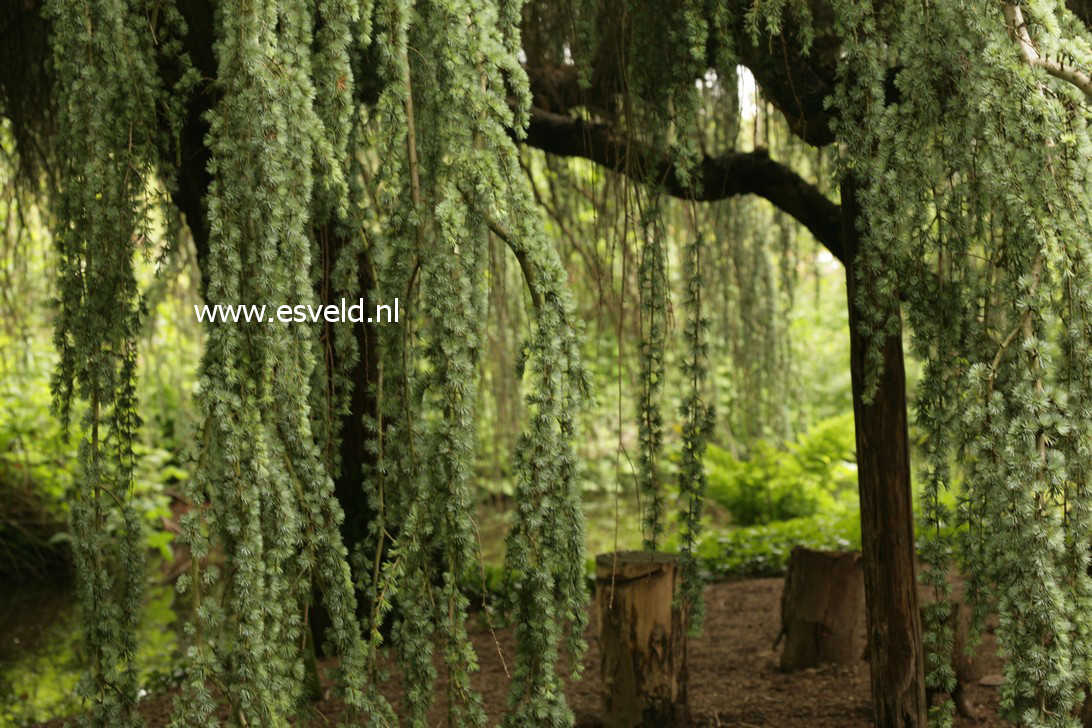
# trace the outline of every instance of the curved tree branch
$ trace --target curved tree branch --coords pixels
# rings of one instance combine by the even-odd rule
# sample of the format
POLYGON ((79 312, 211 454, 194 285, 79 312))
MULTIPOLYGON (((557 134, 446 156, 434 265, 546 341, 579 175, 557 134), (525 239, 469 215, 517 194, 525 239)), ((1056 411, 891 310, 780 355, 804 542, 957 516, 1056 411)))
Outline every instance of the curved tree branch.
POLYGON ((533 108, 524 144, 555 155, 584 158, 643 183, 656 184, 672 196, 699 201, 712 201, 745 194, 754 194, 764 198, 801 223, 840 261, 845 262, 839 206, 788 167, 770 158, 765 150, 750 152, 731 152, 717 156, 702 156, 691 176, 685 179, 679 175, 672 160, 651 152, 617 134, 606 124, 586 121, 533 108))
POLYGON ((487 225, 490 231, 495 235, 510 249, 517 261, 524 277, 533 306, 536 312, 541 312, 543 305, 543 300, 534 265, 531 260, 527 249, 501 224, 492 218, 487 216, 487 225))
POLYGON ((1073 85, 1082 91, 1088 98, 1092 100, 1092 76, 1073 66, 1069 66, 1059 60, 1055 60, 1042 56, 1031 38, 1021 10, 1020 6, 1012 3, 1005 3, 1003 10, 1010 31, 1017 43, 1024 58, 1030 66, 1040 68, 1050 75, 1073 85))

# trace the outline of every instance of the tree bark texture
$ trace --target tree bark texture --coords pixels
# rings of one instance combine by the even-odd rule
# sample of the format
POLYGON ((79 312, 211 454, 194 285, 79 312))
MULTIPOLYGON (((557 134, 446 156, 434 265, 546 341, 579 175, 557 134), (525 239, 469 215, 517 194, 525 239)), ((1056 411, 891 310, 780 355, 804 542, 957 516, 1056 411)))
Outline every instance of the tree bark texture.
POLYGON ((670 728, 688 725, 686 616, 675 602, 674 595, 681 577, 675 555, 634 551, 599 555, 596 560, 596 599, 601 657, 603 724, 606 728, 670 728))
POLYGON ((851 372, 857 448, 863 563, 868 631, 868 644, 875 725, 879 728, 916 728, 928 725, 924 677, 924 652, 914 564, 914 537, 904 363, 901 336, 888 336, 881 345, 883 371, 871 403, 864 402, 866 365, 865 354, 872 342, 864 332, 855 301, 859 282, 855 263, 860 237, 857 226, 860 214, 855 180, 850 176, 842 185, 843 240, 845 245, 851 348, 851 372))
POLYGON ((781 602, 783 650, 780 661, 781 670, 789 672, 830 664, 849 665, 860 662, 865 649, 863 624, 865 615, 864 589, 861 553, 855 552, 818 551, 797 546, 792 552, 781 602))

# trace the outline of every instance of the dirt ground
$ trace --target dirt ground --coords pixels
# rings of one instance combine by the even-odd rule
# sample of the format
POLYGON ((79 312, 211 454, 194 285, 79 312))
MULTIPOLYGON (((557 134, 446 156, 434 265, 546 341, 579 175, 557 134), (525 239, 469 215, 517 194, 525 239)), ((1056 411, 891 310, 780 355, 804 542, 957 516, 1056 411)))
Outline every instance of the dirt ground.
MULTIPOLYGON (((850 728, 870 726, 869 679, 867 663, 787 674, 778 671, 778 653, 773 647, 780 625, 780 598, 783 579, 774 578, 715 584, 707 588, 708 611, 704 635, 689 642, 689 696, 693 725, 740 728, 769 727, 850 728)), ((482 668, 475 678, 475 688, 481 692, 491 722, 497 722, 504 710, 508 679, 498 655, 498 644, 509 666, 514 660, 515 645, 511 629, 498 630, 496 643, 487 627, 473 620, 470 631, 482 668)), ((567 685, 566 693, 581 728, 597 727, 601 721, 599 661, 593 618, 583 680, 567 685)), ((968 698, 980 717, 975 720, 957 719, 960 728, 1008 725, 996 717, 997 689, 989 685, 1001 666, 995 659, 985 665, 988 677, 967 687, 968 698)), ((141 705, 149 726, 165 726, 171 710, 171 695, 149 697, 141 705)), ((311 726, 335 725, 340 712, 337 702, 328 697, 317 705, 311 726)), ((433 724, 442 725, 442 715, 438 708, 433 724)), ((54 721, 46 726, 63 726, 65 721, 54 721)), ((396 700, 396 686, 389 697, 396 700)), ((436 694, 444 695, 441 685, 436 694)))

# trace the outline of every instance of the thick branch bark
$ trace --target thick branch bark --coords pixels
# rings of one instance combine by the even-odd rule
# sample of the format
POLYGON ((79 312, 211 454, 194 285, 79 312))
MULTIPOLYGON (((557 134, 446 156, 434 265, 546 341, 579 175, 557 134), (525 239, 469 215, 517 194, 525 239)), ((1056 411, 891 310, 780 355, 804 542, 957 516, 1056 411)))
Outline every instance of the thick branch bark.
POLYGON ((1030 66, 1042 69, 1050 75, 1073 85, 1082 91, 1092 101, 1092 76, 1076 67, 1068 65, 1061 61, 1042 56, 1031 38, 1020 7, 1012 3, 1005 3, 1003 7, 1004 14, 1011 34, 1018 45, 1022 55, 1030 66))
POLYGON ((731 152, 714 157, 707 156, 700 159, 690 181, 680 179, 673 162, 615 134, 606 126, 533 108, 526 141, 528 145, 556 155, 584 158, 643 183, 657 184, 669 195, 699 201, 712 201, 745 194, 754 194, 766 199, 801 223, 838 259, 845 262, 839 207, 814 186, 800 177, 788 167, 770 158, 765 149, 749 153, 731 152))
MULTIPOLYGON (((864 402, 867 349, 874 343, 863 328, 855 297, 864 272, 851 265, 846 267, 851 353, 851 373, 858 466, 862 544, 874 725, 878 728, 926 728, 928 708, 924 680, 924 653, 914 565, 914 533, 905 376, 902 341, 899 335, 888 336, 880 343, 883 369, 871 403, 864 402)), ((858 221, 860 213, 855 179, 851 177, 841 185, 847 253, 855 259, 859 243, 858 221)))

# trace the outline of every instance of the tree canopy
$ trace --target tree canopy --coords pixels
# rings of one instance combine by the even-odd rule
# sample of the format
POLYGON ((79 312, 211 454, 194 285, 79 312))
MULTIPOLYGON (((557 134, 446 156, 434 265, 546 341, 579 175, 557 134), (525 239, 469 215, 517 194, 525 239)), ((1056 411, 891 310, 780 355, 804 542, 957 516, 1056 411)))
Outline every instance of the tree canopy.
MULTIPOLYGON (((486 715, 469 679, 478 662, 465 632, 469 604, 458 582, 479 567, 472 486, 492 241, 517 262, 534 321, 513 362, 523 392, 521 431, 513 446, 517 506, 506 544, 507 604, 519 641, 505 726, 570 725, 558 664, 578 666, 586 618, 585 551, 575 448, 579 415, 593 396, 582 356, 581 327, 558 253, 545 231, 533 176, 520 164, 524 147, 589 162, 622 179, 609 203, 639 241, 636 313, 639 322, 638 465, 647 547, 655 549, 669 519, 662 484, 666 328, 672 316, 664 223, 671 197, 697 222, 705 202, 751 194, 766 199, 847 265, 855 340, 858 451, 901 436, 860 478, 885 508, 882 465, 891 468, 890 497, 909 508, 909 468, 902 373, 902 316, 924 369, 915 406, 925 437, 917 544, 937 600, 925 607, 917 657, 881 643, 883 625, 870 624, 873 654, 905 665, 905 681, 873 676, 879 725, 919 725, 925 720, 920 645, 930 686, 951 689, 948 571, 954 563, 968 578, 979 629, 993 610, 1006 660, 1002 708, 1020 726, 1071 726, 1092 677, 1092 580, 1088 577, 1092 513, 1092 10, 1086 2, 613 0, 567 3, 531 0, 90 0, 45 0, 0 10, 0 113, 10 119, 24 179, 48 205, 60 263, 54 394, 59 416, 84 422, 74 545, 90 667, 80 689, 94 704, 91 725, 137 725, 134 628, 143 577, 139 521, 132 512, 135 348, 143 316, 133 266, 157 224, 187 225, 198 250, 204 299, 218 303, 328 302, 342 298, 405 302, 401 325, 353 330, 305 324, 207 324, 198 400, 202 417, 184 532, 194 560, 180 587, 190 594, 188 673, 175 713, 176 725, 215 725, 220 704, 238 725, 287 725, 307 691, 311 616, 322 610, 328 649, 339 656, 339 695, 362 725, 422 724, 438 699, 451 725, 485 725, 486 715), (732 148, 744 68, 790 129, 797 154, 732 148), (391 706, 381 692, 388 645, 404 679, 405 705, 391 706), (434 652, 442 658, 445 692, 438 696, 434 652), (825 169, 802 160, 827 146, 825 169), (886 416, 892 430, 867 429, 886 416)), ((706 394, 715 260, 740 252, 721 226, 696 224, 684 248, 682 454, 678 471, 684 584, 678 596, 700 628, 701 582, 694 560, 705 486, 702 459, 713 413, 706 394)), ((892 515, 889 539, 866 529, 866 570, 888 546, 912 561, 915 535, 892 515)), ((769 270, 744 262, 746 295, 767 299, 769 270)), ((775 350, 751 357, 761 373, 777 367, 775 350)), ((951 707, 940 706, 931 719, 950 722, 951 707)), ((917 601, 905 627, 914 638, 917 601)))

